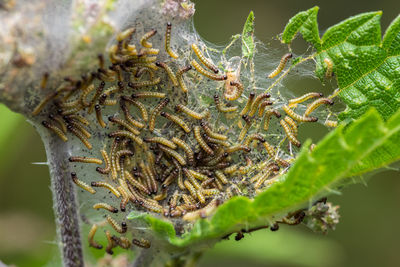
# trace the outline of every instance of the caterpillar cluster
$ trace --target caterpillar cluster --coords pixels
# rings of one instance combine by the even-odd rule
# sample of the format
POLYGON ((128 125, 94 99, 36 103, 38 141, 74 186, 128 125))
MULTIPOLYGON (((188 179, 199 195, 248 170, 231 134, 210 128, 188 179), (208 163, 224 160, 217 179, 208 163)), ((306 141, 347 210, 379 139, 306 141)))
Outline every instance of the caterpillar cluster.
MULTIPOLYGON (((271 120, 278 119, 290 144, 300 148, 301 142, 297 139, 299 123, 318 121, 310 113, 323 104, 333 104, 332 100, 325 98, 319 93, 311 93, 289 101, 282 109, 288 115, 283 118, 269 93, 247 92, 240 78, 225 72, 203 54, 201 48, 196 44, 190 45, 194 53, 189 65, 178 65, 177 60, 182 56, 171 47, 172 23, 165 24, 164 47, 156 49, 150 41, 158 32, 154 28, 138 39, 140 45, 134 45, 135 28, 129 28, 117 35, 117 43, 110 47, 107 60, 103 55, 98 55, 99 69, 78 79, 65 78, 65 83, 42 99, 32 112, 33 116, 41 115, 49 117, 41 124, 66 143, 72 138, 78 138, 90 155, 93 149, 91 138, 95 136, 106 136, 110 140, 104 142, 104 147, 94 153, 101 153, 102 158, 79 155, 69 157, 70 164, 97 164, 88 183, 79 178, 79 171, 70 173, 71 180, 79 187, 95 197, 99 190, 110 191, 112 198, 92 205, 94 210, 100 210, 106 213, 104 221, 93 224, 88 237, 90 246, 99 249, 104 248, 94 240, 95 232, 102 227, 110 227, 116 232, 113 236, 109 230, 105 230, 107 241, 106 252, 112 254, 112 249, 118 246, 127 250, 133 245, 149 249, 151 241, 143 239, 127 239, 129 224, 124 221, 118 221, 113 217, 116 213, 137 210, 153 213, 174 220, 178 218, 191 222, 211 215, 220 204, 236 195, 254 197, 256 193, 269 187, 290 167, 291 159, 283 158, 276 145, 267 141, 267 134, 271 120), (215 81, 216 85, 225 85, 225 92, 213 96, 214 102, 199 108, 190 106, 188 98, 191 88, 185 83, 197 76, 215 81), (316 98, 302 115, 294 111, 295 105, 316 98), (224 127, 217 119, 222 117, 226 120, 229 127, 224 127), (99 132, 91 130, 94 123, 99 132)), ((277 76, 291 55, 284 56, 278 69, 271 78, 277 76)), ((45 74, 39 87, 45 88, 49 74, 45 74)), ((330 127, 336 123, 329 121, 330 127)))

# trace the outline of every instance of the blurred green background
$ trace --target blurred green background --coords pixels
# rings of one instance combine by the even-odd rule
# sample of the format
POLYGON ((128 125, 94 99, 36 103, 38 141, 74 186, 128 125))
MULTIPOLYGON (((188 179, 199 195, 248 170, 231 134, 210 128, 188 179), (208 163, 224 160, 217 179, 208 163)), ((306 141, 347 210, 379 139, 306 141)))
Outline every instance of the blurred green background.
MULTIPOLYGON (((400 173, 389 169, 375 173, 368 182, 368 187, 358 184, 344 189, 341 196, 331 196, 328 200, 340 206, 341 221, 335 230, 326 235, 314 234, 304 227, 282 227, 277 233, 265 230, 249 235, 239 242, 233 240, 220 242, 200 260, 200 266, 360 266, 400 266, 399 240, 400 230, 397 226, 400 219, 399 211, 400 197, 400 173)), ((0 104, 0 201, 2 209, 0 211, 0 260, 7 264, 14 264, 18 266, 42 266, 56 257, 55 232, 49 174, 46 165, 34 164, 46 161, 44 149, 38 135, 22 116, 11 112, 0 104)), ((316 5, 320 5, 319 26, 322 31, 334 24, 352 15, 367 11, 383 10, 382 26, 384 30, 399 13, 400 5, 399 0, 347 1, 343 0, 329 1, 282 0, 278 1, 246 0, 197 0, 196 5, 195 25, 201 36, 208 41, 218 44, 226 44, 231 35, 241 32, 245 20, 250 10, 254 10, 256 18, 256 36, 266 43, 282 31, 288 19, 298 12, 316 5)))

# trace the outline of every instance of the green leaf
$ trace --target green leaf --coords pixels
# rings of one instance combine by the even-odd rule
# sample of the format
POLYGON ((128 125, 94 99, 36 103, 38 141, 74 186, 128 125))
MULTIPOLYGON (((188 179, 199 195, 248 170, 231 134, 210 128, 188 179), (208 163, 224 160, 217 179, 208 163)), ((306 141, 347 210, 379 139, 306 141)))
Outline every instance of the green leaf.
MULTIPOLYGON (((348 106, 346 110, 338 117, 342 120, 352 118, 357 118, 362 114, 371 106, 375 107, 386 120, 400 108, 400 46, 398 41, 400 38, 400 20, 398 16, 395 21, 391 24, 386 33, 383 42, 372 46, 358 46, 348 47, 343 44, 340 49, 344 50, 344 60, 337 64, 337 72, 339 88, 339 96, 348 106)), ((376 34, 380 34, 380 30, 376 29, 376 34)), ((379 26, 378 21, 375 22, 379 26)))
POLYGON ((247 19, 243 29, 242 36, 242 56, 248 58, 252 58, 254 55, 255 50, 254 35, 254 15, 253 11, 251 11, 247 19))
MULTIPOLYGON (((388 165, 396 161, 400 160, 400 133, 395 133, 385 142, 383 143, 366 156, 359 164, 352 169, 351 174, 353 176, 359 175, 388 165)), ((390 118, 387 123, 388 128, 392 129, 396 127, 400 124, 400 112, 398 112, 390 118)))
POLYGON ((297 14, 292 18, 289 21, 285 28, 281 38, 283 43, 290 44, 293 40, 298 32, 300 32, 305 40, 311 43, 318 49, 321 45, 321 41, 319 35, 317 20, 317 16, 319 8, 320 7, 316 6, 308 10, 301 12, 297 14))
POLYGON ((326 50, 330 48, 338 46, 346 42, 355 45, 359 46, 374 45, 379 45, 381 37, 380 22, 380 18, 383 12, 368 12, 370 13, 365 13, 355 16, 349 18, 344 21, 329 28, 325 33, 322 38, 322 46, 319 50, 316 46, 318 52, 319 51, 326 50))
POLYGON ((387 52, 388 56, 392 56, 399 55, 400 53, 400 14, 391 24, 388 28, 383 39, 382 46, 387 52))
POLYGON ((302 33, 305 40, 314 45, 317 51, 315 55, 316 61, 316 75, 323 80, 328 66, 324 61, 327 59, 333 62, 333 72, 337 78, 339 90, 334 94, 339 96, 347 106, 346 110, 339 115, 340 120, 351 120, 359 117, 371 107, 375 107, 384 119, 391 117, 400 107, 400 17, 396 18, 388 29, 382 42, 380 20, 382 12, 370 12, 351 17, 329 28, 322 37, 320 43, 315 41, 315 37, 311 38, 311 32, 318 32, 311 27, 317 27, 316 16, 317 10, 311 9, 298 14, 290 20, 286 27, 282 37, 283 42, 290 43, 297 32, 302 33), (307 24, 308 35, 303 31, 307 24))
MULTIPOLYGON (((191 230, 180 237, 176 235, 174 228, 170 222, 149 216, 144 217, 146 221, 158 236, 166 240, 175 247, 184 247, 188 245, 210 243, 217 241, 224 235, 240 230, 267 224, 283 214, 305 206, 321 196, 337 188, 341 183, 345 183, 354 173, 355 168, 359 168, 359 162, 368 162, 368 156, 377 151, 391 145, 396 139, 399 144, 400 128, 400 111, 386 123, 382 119, 376 110, 372 109, 348 127, 340 126, 324 138, 313 151, 309 152, 307 143, 303 148, 295 163, 284 177, 283 182, 277 183, 251 200, 245 197, 235 197, 220 206, 211 218, 197 221, 191 230)), ((394 161, 400 152, 381 157, 387 161, 394 161)))

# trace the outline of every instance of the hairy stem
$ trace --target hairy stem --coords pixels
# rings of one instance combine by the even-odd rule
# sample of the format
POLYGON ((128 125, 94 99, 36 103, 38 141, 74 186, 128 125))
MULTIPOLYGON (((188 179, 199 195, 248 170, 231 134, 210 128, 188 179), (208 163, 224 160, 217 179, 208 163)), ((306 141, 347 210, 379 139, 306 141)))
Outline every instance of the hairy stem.
POLYGON ((51 178, 51 184, 53 196, 54 209, 57 228, 60 240, 59 246, 62 253, 63 265, 67 267, 71 266, 78 267, 83 266, 83 256, 80 235, 78 213, 75 193, 72 186, 72 181, 69 176, 67 160, 66 159, 68 158, 66 145, 57 137, 52 136, 48 139, 42 139, 49 141, 45 143, 51 178))

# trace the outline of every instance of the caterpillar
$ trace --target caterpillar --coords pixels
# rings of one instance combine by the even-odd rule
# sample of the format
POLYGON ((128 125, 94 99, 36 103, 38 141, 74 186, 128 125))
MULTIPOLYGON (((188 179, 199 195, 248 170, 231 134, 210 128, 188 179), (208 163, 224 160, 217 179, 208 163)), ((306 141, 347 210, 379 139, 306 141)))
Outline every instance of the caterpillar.
POLYGON ((226 184, 228 183, 228 179, 227 178, 223 173, 223 172, 218 170, 216 171, 215 172, 216 177, 220 180, 221 183, 226 184))
POLYGON ((286 64, 289 59, 293 57, 293 54, 291 53, 286 53, 281 59, 279 64, 275 70, 271 72, 268 76, 268 78, 273 78, 279 74, 285 67, 286 64))
POLYGON ((70 124, 68 124, 67 127, 67 129, 80 139, 83 144, 89 149, 92 149, 92 145, 91 144, 81 132, 70 124))
POLYGON ((163 112, 160 113, 160 115, 173 122, 179 126, 187 133, 189 133, 191 130, 189 126, 179 117, 175 115, 173 115, 163 111, 163 112))
POLYGON ((42 89, 42 90, 46 88, 49 76, 49 73, 47 72, 45 72, 42 77, 42 79, 40 85, 40 89, 42 89))
POLYGON ((332 60, 328 58, 324 58, 324 63, 326 64, 327 68, 326 67, 325 77, 328 79, 332 78, 333 74, 333 64, 332 60))
POLYGON ((78 114, 71 114, 73 115, 65 116, 64 119, 68 121, 71 120, 75 120, 79 122, 84 125, 88 126, 90 124, 88 120, 82 116, 78 114))
POLYGON ((206 196, 212 196, 220 194, 220 191, 218 189, 214 188, 210 189, 205 189, 201 190, 202 194, 206 196))
POLYGON ((144 66, 141 67, 140 66, 134 76, 136 78, 140 78, 146 71, 149 75, 150 80, 154 80, 154 77, 155 75, 152 69, 148 67, 144 66))
POLYGON ((209 177, 201 173, 191 169, 189 170, 188 170, 193 177, 201 181, 204 181, 208 179, 209 177))
POLYGON ((61 116, 57 115, 49 114, 49 118, 54 121, 57 122, 60 127, 61 131, 65 134, 67 133, 67 130, 66 123, 61 116))
POLYGON ((161 82, 161 78, 159 77, 156 78, 149 81, 134 82, 128 82, 128 86, 134 89, 144 87, 148 87, 156 85, 160 83, 161 82))
POLYGON ((167 64, 163 62, 158 61, 154 64, 156 64, 156 66, 163 68, 167 73, 167 74, 174 86, 178 86, 178 82, 177 78, 174 73, 171 69, 167 64))
POLYGON ((152 193, 156 193, 158 190, 158 186, 156 182, 156 180, 154 174, 148 164, 144 164, 142 161, 141 165, 144 175, 145 179, 146 177, 148 187, 152 193))
POLYGON ((124 249, 128 249, 130 248, 132 244, 127 238, 122 236, 120 237, 112 236, 113 241, 119 246, 124 249))
POLYGON ((254 185, 254 188, 257 189, 263 185, 263 184, 273 172, 279 171, 279 166, 273 164, 264 171, 266 172, 263 172, 262 176, 258 179, 254 185))
POLYGON ((289 101, 289 107, 293 107, 297 104, 302 103, 310 99, 314 98, 318 98, 323 96, 323 94, 322 93, 312 92, 310 93, 304 94, 304 95, 297 98, 291 99, 289 101))
POLYGON ((156 117, 161 111, 169 102, 170 101, 168 98, 164 98, 164 99, 160 101, 158 105, 154 108, 150 116, 148 127, 149 126, 149 131, 153 132, 155 128, 155 121, 156 117))
MULTIPOLYGON (((81 133, 85 138, 90 138, 91 136, 91 134, 83 127, 85 126, 83 126, 74 120, 71 120, 67 119, 67 123, 74 128, 75 128, 77 132, 81 133)), ((68 125, 67 128, 68 130, 68 125)))
POLYGON ((333 105, 335 103, 329 98, 319 98, 307 106, 307 108, 304 114, 304 116, 309 117, 310 114, 316 109, 323 104, 329 105, 333 105))
POLYGON ((135 239, 132 240, 132 243, 137 246, 143 248, 147 249, 151 247, 151 245, 150 241, 147 240, 142 238, 141 240, 135 239))
POLYGON ((116 245, 112 238, 112 237, 109 231, 107 229, 105 232, 108 243, 106 249, 105 249, 108 254, 112 255, 113 253, 112 249, 116 247, 116 245))
POLYGON ((240 113, 240 116, 242 116, 246 114, 250 109, 253 103, 255 95, 255 92, 251 92, 249 95, 248 100, 245 106, 240 113))
POLYGON ((152 44, 148 42, 148 38, 149 39, 157 33, 157 30, 153 29, 152 30, 143 35, 140 41, 141 45, 144 47, 148 48, 152 48, 152 44))
POLYGON ((208 59, 204 56, 199 48, 196 44, 192 44, 191 46, 194 52, 198 58, 207 68, 211 70, 216 74, 219 72, 218 68, 208 59))
POLYGON ((97 167, 96 170, 97 171, 103 174, 108 174, 110 170, 110 164, 111 166, 110 160, 106 151, 104 150, 100 150, 101 153, 105 163, 105 168, 103 168, 97 167))
POLYGON ((130 124, 128 122, 114 116, 111 116, 107 118, 109 121, 120 125, 125 128, 130 132, 135 135, 139 135, 140 133, 140 131, 135 128, 130 124))
POLYGON ((71 177, 73 182, 78 186, 88 192, 95 195, 96 191, 84 182, 78 179, 76 174, 75 172, 71 172, 71 177))
POLYGON ((297 136, 298 134, 298 126, 294 120, 287 116, 285 116, 284 120, 291 128, 294 135, 297 136))
POLYGON ((49 102, 56 97, 59 93, 59 92, 55 91, 57 92, 53 92, 46 96, 35 108, 31 113, 32 116, 35 116, 39 114, 48 102, 49 102))
POLYGON ((95 105, 95 107, 96 117, 97 121, 102 128, 105 128, 106 127, 106 123, 104 121, 102 117, 101 109, 100 105, 95 105))
POLYGON ((230 85, 232 88, 232 86, 236 88, 235 90, 228 90, 226 89, 224 93, 224 96, 226 100, 231 101, 237 100, 242 94, 244 91, 244 86, 238 81, 230 81, 230 85))
POLYGON ((250 128, 252 124, 252 122, 251 118, 247 115, 243 115, 242 117, 243 121, 244 119, 246 123, 245 125, 242 129, 239 135, 238 140, 238 141, 242 141, 245 137, 245 136, 250 128))
POLYGON ((288 138, 292 144, 298 147, 302 146, 301 145, 300 141, 298 140, 297 139, 290 126, 284 120, 280 120, 280 124, 284 130, 288 138))
POLYGON ((236 111, 238 107, 237 106, 229 107, 225 106, 221 103, 218 95, 214 95, 214 101, 216 104, 217 110, 221 112, 227 113, 228 112, 232 112, 236 111))
POLYGON ((67 142, 68 140, 67 136, 65 135, 61 129, 54 125, 46 121, 42 121, 42 125, 46 128, 52 130, 62 141, 67 142))
POLYGON ((187 65, 189 66, 185 66, 180 68, 179 69, 176 75, 176 76, 178 83, 181 88, 181 90, 185 93, 189 92, 188 91, 188 89, 183 79, 183 74, 192 69, 192 67, 191 65, 187 65))
POLYGON ((228 167, 223 170, 224 173, 229 175, 233 174, 237 171, 238 167, 238 165, 236 164, 233 165, 228 167))
POLYGON ((175 190, 172 196, 169 201, 170 210, 171 209, 175 209, 177 205, 179 197, 180 197, 179 195, 179 191, 177 190, 175 190))
POLYGON ((204 131, 209 137, 214 138, 220 140, 226 141, 229 138, 225 135, 223 135, 212 131, 211 129, 205 121, 202 121, 200 124, 204 131))
POLYGON ((190 117, 194 119, 200 120, 205 118, 207 114, 208 113, 202 112, 203 113, 198 113, 181 104, 179 104, 175 106, 175 110, 178 112, 182 112, 189 116, 190 117))
POLYGON ((203 139, 200 132, 200 126, 195 126, 194 129, 194 135, 196 140, 202 149, 207 153, 211 155, 214 155, 214 153, 213 151, 207 144, 203 139))
POLYGON ((117 189, 116 189, 110 184, 106 182, 91 182, 91 186, 94 187, 103 187, 107 189, 112 193, 118 198, 122 196, 121 195, 117 189))
POLYGON ((122 150, 118 150, 115 154, 116 166, 117 171, 120 171, 121 169, 119 162, 120 162, 120 158, 122 157, 129 156, 133 156, 134 154, 131 150, 125 149, 120 149, 122 150))
POLYGON ((134 33, 135 33, 136 29, 137 28, 131 27, 133 28, 129 28, 120 33, 116 36, 117 41, 120 42, 126 39, 134 33))
POLYGON ((179 164, 183 166, 186 165, 186 160, 177 152, 169 148, 165 147, 161 145, 162 146, 159 146, 162 151, 163 151, 174 158, 179 162, 179 164))
POLYGON ((74 156, 72 156, 68 158, 69 162, 75 162, 88 163, 92 163, 100 165, 103 163, 102 160, 96 158, 84 157, 74 156))
POLYGON ((125 171, 125 177, 130 184, 142 192, 148 195, 152 194, 151 193, 149 189, 140 182, 138 180, 134 179, 130 173, 131 172, 125 171))
POLYGON ((243 151, 247 153, 251 152, 251 148, 250 147, 239 144, 236 145, 232 146, 231 146, 226 149, 226 152, 230 154, 235 152, 238 151, 243 151))
POLYGON ((139 56, 152 55, 158 55, 159 53, 159 49, 151 48, 142 48, 139 52, 138 56, 141 57, 139 56))
POLYGON ((188 169, 184 168, 182 169, 185 175, 185 176, 190 182, 196 190, 198 190, 202 187, 200 185, 192 174, 188 169))
POLYGON ((270 119, 272 115, 275 115, 276 118, 280 118, 281 116, 281 115, 277 110, 271 109, 266 112, 265 111, 264 118, 264 123, 263 128, 266 132, 268 130, 269 126, 270 119))
POLYGON ((250 111, 248 115, 251 117, 254 116, 257 111, 258 108, 261 101, 262 100, 270 97, 270 94, 268 93, 262 93, 255 98, 253 103, 252 103, 250 111))
POLYGON ((200 218, 206 218, 206 217, 211 215, 215 210, 221 202, 220 200, 214 199, 203 208, 193 212, 190 212, 186 214, 183 216, 183 220, 188 221, 194 221, 200 218))
POLYGON ((193 165, 194 163, 194 154, 190 146, 182 140, 176 137, 174 137, 171 139, 173 143, 174 143, 184 150, 185 153, 188 161, 190 165, 193 165))
POLYGON ((166 188, 167 187, 177 178, 178 170, 179 169, 173 169, 175 170, 171 172, 166 178, 163 182, 162 184, 162 188, 166 188))
POLYGON ((141 205, 149 210, 154 212, 156 213, 160 213, 162 214, 164 212, 163 207, 158 204, 153 202, 147 201, 149 200, 144 200, 141 204, 141 205))
POLYGON ((201 66, 197 61, 193 60, 190 63, 199 73, 208 78, 213 80, 220 81, 228 79, 226 74, 221 75, 212 73, 206 70, 202 67, 201 66))
POLYGON ((194 198, 197 198, 196 190, 194 186, 187 180, 186 181, 185 179, 184 184, 186 188, 194 198))
POLYGON ((302 116, 296 113, 286 105, 281 108, 286 112, 286 114, 295 120, 299 122, 314 122, 318 121, 318 118, 314 117, 306 116, 302 116))
POLYGON ((134 141, 140 146, 144 145, 143 144, 143 139, 142 139, 138 136, 135 135, 131 132, 123 130, 118 130, 108 134, 108 137, 114 137, 118 136, 123 137, 127 137, 134 141))
POLYGON ((93 205, 93 209, 104 209, 110 212, 114 213, 118 213, 118 209, 106 203, 98 203, 93 205))
POLYGON ((153 137, 151 138, 147 138, 143 139, 145 142, 158 143, 165 146, 175 150, 177 147, 175 143, 163 137, 153 137))
POLYGON ((266 141, 262 135, 258 133, 255 133, 251 134, 247 137, 243 143, 244 146, 249 146, 250 144, 253 140, 257 140, 262 143, 264 143, 266 141))
POLYGON ((165 49, 169 56, 175 59, 177 59, 179 56, 172 50, 170 46, 171 32, 172 26, 171 22, 167 22, 166 32, 165 37, 165 49))
POLYGON ((90 246, 97 249, 102 249, 103 247, 103 246, 94 241, 94 236, 98 228, 98 226, 97 224, 93 224, 89 232, 88 237, 89 246, 90 246))
POLYGON ((91 103, 86 101, 87 95, 91 93, 94 89, 94 84, 91 84, 85 88, 80 96, 79 101, 77 100, 70 102, 59 103, 59 106, 64 108, 69 107, 75 107, 80 102, 81 105, 88 107, 92 104, 91 103))
POLYGON ((106 220, 107 218, 108 223, 112 226, 113 229, 119 233, 125 233, 127 230, 127 224, 124 222, 122 222, 120 226, 111 216, 107 215, 106 220))
MULTIPOLYGON (((103 83, 102 81, 96 90, 95 94, 89 104, 88 114, 89 113, 90 115, 95 107, 97 101, 102 94, 102 93, 104 89, 105 85, 104 81, 103 83)), ((103 103, 105 104, 108 102, 106 101, 103 103)))
POLYGON ((230 145, 230 143, 226 141, 219 139, 213 138, 208 135, 205 132, 203 135, 204 140, 208 143, 210 143, 217 144, 222 146, 229 147, 230 145))
POLYGON ((152 92, 148 91, 149 92, 138 92, 131 95, 131 96, 133 99, 138 98, 163 98, 165 97, 165 93, 156 92, 152 92))
POLYGON ((329 127, 333 127, 334 128, 338 126, 338 122, 337 121, 327 120, 326 120, 324 124, 329 127))
POLYGON ((211 160, 207 162, 206 163, 207 166, 214 166, 221 162, 222 161, 223 161, 230 155, 226 152, 222 152, 224 153, 221 153, 217 156, 213 158, 211 158, 211 160))
MULTIPOLYGON (((122 98, 120 103, 120 107, 122 110, 127 121, 132 125, 137 128, 141 129, 145 127, 145 124, 142 123, 134 119, 130 113, 128 108, 126 105, 124 98, 122 98)), ((145 115, 147 119, 147 112, 146 110, 146 114, 145 114, 142 113, 143 118, 145 115)))
POLYGON ((258 116, 261 117, 263 116, 265 109, 268 106, 273 105, 273 102, 266 100, 262 102, 261 103, 259 107, 258 116))

